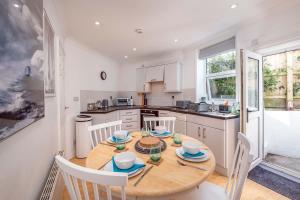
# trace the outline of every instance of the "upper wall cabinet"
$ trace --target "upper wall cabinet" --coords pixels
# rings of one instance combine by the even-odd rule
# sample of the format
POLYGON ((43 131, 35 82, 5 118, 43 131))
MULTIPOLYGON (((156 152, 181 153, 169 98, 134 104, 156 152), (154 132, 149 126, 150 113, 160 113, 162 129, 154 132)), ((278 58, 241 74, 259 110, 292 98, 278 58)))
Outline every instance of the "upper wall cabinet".
POLYGON ((181 92, 182 78, 182 67, 180 63, 178 62, 174 63, 166 64, 165 67, 165 73, 164 78, 165 88, 165 92, 181 92))
POLYGON ((146 82, 146 68, 137 68, 136 71, 136 88, 137 92, 142 93, 149 93, 151 91, 151 87, 150 83, 146 82))
POLYGON ((146 71, 146 82, 155 82, 164 81, 164 65, 159 65, 161 66, 148 67, 146 71))

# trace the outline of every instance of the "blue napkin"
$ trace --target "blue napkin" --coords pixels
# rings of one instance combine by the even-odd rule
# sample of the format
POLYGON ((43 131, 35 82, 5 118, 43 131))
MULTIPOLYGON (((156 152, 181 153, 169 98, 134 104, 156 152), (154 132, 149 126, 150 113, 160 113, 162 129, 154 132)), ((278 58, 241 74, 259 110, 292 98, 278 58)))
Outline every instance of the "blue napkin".
POLYGON ((116 172, 129 173, 139 169, 145 167, 145 164, 134 164, 131 168, 127 169, 122 169, 118 168, 114 160, 114 157, 112 157, 113 171, 114 172, 116 172))
POLYGON ((152 133, 159 136, 166 136, 171 134, 171 132, 167 131, 166 131, 163 133, 159 133, 155 131, 151 131, 151 133, 152 133))
POLYGON ((201 152, 199 152, 195 154, 191 154, 187 152, 185 152, 181 155, 187 158, 195 158, 200 157, 204 155, 204 153, 200 151, 201 152))

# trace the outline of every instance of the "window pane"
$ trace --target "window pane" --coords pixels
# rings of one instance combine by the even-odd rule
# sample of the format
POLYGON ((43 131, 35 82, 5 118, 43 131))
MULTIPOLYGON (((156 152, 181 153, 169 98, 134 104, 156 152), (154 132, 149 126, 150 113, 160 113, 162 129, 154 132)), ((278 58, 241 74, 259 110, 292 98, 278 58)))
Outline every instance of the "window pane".
POLYGON ((235 51, 231 51, 209 58, 207 58, 207 74, 217 73, 235 69, 235 51))
POLYGON ((211 98, 216 99, 235 99, 236 91, 236 78, 234 77, 225 77, 227 78, 223 78, 209 79, 209 85, 211 94, 211 98))
POLYGON ((293 102, 295 110, 296 109, 300 109, 300 50, 298 50, 293 52, 293 98, 294 102, 293 102))
POLYGON ((248 66, 249 64, 248 71, 248 76, 247 74, 248 80, 248 107, 253 109, 258 110, 259 108, 259 61, 255 59, 249 58, 248 59, 248 66))
POLYGON ((272 55, 263 58, 263 62, 264 84, 264 99, 265 107, 275 109, 286 108, 287 94, 287 54, 285 53, 281 53, 272 55))

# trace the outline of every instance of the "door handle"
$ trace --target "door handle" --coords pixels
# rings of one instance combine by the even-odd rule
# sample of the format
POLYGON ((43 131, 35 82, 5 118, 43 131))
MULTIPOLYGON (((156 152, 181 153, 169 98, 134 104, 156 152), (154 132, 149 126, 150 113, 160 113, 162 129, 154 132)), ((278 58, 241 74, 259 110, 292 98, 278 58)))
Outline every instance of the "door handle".
POLYGON ((198 137, 201 138, 201 133, 200 135, 201 129, 201 127, 198 127, 198 137))
POLYGON ((206 128, 203 128, 203 139, 206 139, 206 128))
POLYGON ((259 110, 257 108, 253 109, 254 108, 250 109, 252 108, 247 108, 247 116, 246 117, 247 119, 246 120, 248 124, 249 120, 249 113, 256 112, 259 110))

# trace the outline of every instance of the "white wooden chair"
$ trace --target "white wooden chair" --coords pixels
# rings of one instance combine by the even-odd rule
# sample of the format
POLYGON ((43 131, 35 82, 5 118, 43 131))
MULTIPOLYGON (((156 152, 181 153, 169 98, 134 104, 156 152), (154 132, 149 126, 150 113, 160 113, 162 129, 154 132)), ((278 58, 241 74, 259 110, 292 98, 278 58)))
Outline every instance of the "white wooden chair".
POLYGON ((88 129, 90 131, 90 135, 91 143, 93 148, 103 141, 112 136, 115 131, 120 130, 121 130, 122 126, 122 120, 118 120, 120 121, 116 121, 104 123, 96 125, 89 126, 88 129))
POLYGON ((65 184, 72 200, 82 200, 83 195, 85 200, 89 200, 93 193, 95 199, 96 200, 100 199, 98 186, 105 188, 107 196, 107 200, 112 200, 113 198, 111 192, 111 187, 120 187, 121 191, 121 199, 126 200, 125 188, 128 182, 128 177, 126 173, 121 173, 101 171, 87 168, 76 165, 65 159, 62 156, 58 155, 55 158, 58 165, 60 169, 60 171, 63 176, 65 184), (89 191, 87 182, 92 184, 93 192, 89 191), (79 185, 83 188, 81 190, 79 185))
POLYGON ((176 117, 145 117, 144 120, 144 122, 146 129, 153 130, 154 130, 155 126, 159 125, 161 126, 165 126, 168 132, 174 133, 175 127, 175 125, 176 117))
POLYGON ((253 157, 250 153, 250 141, 246 138, 244 134, 240 133, 238 135, 238 141, 237 146, 235 151, 233 163, 230 169, 226 189, 212 183, 206 182, 202 183, 199 188, 192 191, 188 193, 178 195, 175 199, 178 200, 194 199, 197 200, 239 200, 241 196, 243 188, 253 157))

